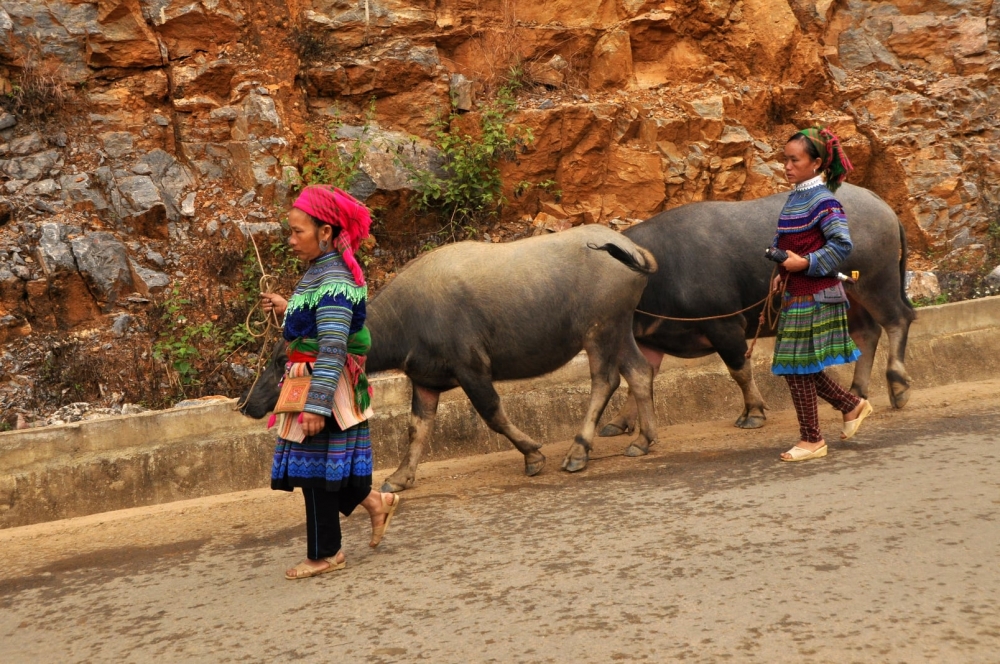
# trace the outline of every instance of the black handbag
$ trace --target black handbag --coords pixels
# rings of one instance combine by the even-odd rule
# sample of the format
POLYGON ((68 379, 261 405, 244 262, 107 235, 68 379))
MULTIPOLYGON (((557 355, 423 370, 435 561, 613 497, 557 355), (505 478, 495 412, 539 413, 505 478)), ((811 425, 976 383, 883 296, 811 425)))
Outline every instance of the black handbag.
POLYGON ((827 288, 815 294, 814 298, 816 302, 826 304, 846 303, 848 300, 845 289, 842 283, 839 282, 835 285, 827 288))

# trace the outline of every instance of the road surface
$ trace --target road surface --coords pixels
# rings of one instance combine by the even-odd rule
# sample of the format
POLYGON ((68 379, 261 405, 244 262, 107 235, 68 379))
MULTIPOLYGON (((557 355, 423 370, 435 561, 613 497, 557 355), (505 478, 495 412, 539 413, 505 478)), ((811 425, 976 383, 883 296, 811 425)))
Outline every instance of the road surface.
MULTIPOLYGON (((301 495, 260 490, 0 531, 0 659, 4 662, 243 662, 247 661, 486 662, 995 662, 1000 660, 1000 380, 917 392, 905 411, 889 411, 884 399, 855 441, 834 445, 827 459, 787 465, 776 458, 796 437, 792 413, 774 413, 762 431, 740 431, 724 421, 664 428, 652 454, 639 460, 620 457, 628 437, 600 441, 589 469, 573 477, 557 470, 568 442, 545 447, 550 464, 539 478, 524 478, 519 454, 507 453, 424 465, 380 549, 370 552, 364 511, 344 523, 347 570, 303 581, 287 582, 281 573, 305 553, 301 495)), ((824 408, 824 431, 836 432, 835 415, 824 408)))

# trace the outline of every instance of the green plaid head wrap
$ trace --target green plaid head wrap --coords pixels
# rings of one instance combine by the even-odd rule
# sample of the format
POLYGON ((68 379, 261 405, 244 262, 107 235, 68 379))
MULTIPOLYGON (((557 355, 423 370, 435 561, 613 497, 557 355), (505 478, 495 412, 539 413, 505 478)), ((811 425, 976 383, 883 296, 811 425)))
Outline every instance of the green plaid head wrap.
POLYGON ((822 161, 821 168, 826 176, 826 183, 831 191, 836 191, 853 169, 853 166, 843 150, 838 137, 826 128, 812 127, 798 131, 793 138, 801 137, 813 144, 816 148, 822 161))

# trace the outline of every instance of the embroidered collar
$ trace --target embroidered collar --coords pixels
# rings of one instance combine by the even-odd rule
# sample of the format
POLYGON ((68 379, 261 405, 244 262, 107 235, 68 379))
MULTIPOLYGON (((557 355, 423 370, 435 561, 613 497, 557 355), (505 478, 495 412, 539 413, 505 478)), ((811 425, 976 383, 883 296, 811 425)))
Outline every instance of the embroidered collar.
POLYGON ((356 286, 353 276, 338 252, 332 251, 316 259, 308 268, 296 287, 295 292, 288 301, 286 316, 300 309, 315 308, 323 297, 343 295, 354 305, 367 298, 367 286, 356 286))
POLYGON ((822 175, 816 175, 818 176, 802 182, 795 185, 793 190, 797 192, 812 189, 818 186, 824 185, 825 183, 822 175))
POLYGON ((321 265, 332 260, 336 257, 339 257, 339 253, 334 250, 331 250, 326 253, 319 256, 312 261, 309 266, 321 265))

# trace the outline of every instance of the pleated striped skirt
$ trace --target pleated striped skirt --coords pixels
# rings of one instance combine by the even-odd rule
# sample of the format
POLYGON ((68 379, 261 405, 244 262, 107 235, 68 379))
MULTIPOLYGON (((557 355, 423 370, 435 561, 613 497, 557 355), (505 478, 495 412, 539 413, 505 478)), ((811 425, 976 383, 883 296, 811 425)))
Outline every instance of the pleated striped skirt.
POLYGON ((855 362, 862 355, 848 334, 847 315, 847 303, 817 303, 812 295, 800 296, 786 296, 779 320, 771 371, 777 375, 818 373, 827 367, 855 362))
POLYGON ((341 431, 334 418, 329 417, 323 430, 312 436, 308 436, 300 443, 278 437, 272 465, 271 489, 291 490, 295 487, 321 488, 332 492, 347 487, 371 487, 373 464, 369 426, 367 421, 341 431))

